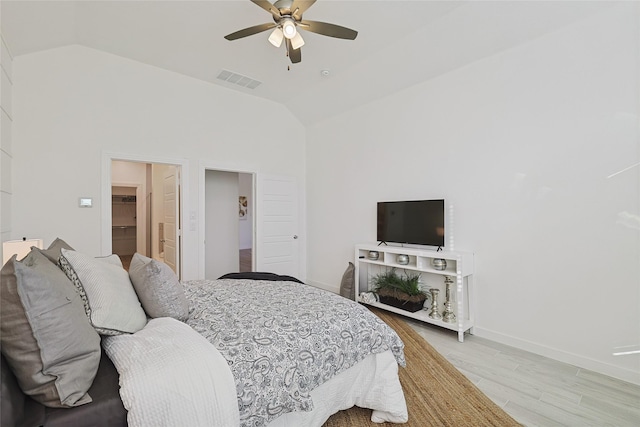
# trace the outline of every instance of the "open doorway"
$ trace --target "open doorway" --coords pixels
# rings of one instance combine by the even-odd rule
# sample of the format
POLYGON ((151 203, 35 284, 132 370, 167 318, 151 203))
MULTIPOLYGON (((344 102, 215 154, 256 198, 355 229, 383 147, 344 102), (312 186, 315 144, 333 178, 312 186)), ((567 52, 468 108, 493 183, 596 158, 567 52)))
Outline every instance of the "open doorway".
POLYGON ((254 259, 254 205, 253 174, 231 171, 205 170, 204 191, 205 209, 204 213, 205 237, 205 279, 215 279, 226 273, 253 271, 254 259))
POLYGON ((238 229, 239 245, 239 272, 248 272, 253 271, 253 231, 254 217, 253 208, 254 204, 253 197, 253 175, 245 173, 238 173, 238 186, 239 192, 238 203, 239 231, 238 229))
POLYGON ((132 257, 137 250, 137 245, 138 237, 137 233, 138 221, 138 211, 137 194, 139 187, 135 186, 112 186, 112 198, 111 202, 112 216, 112 252, 119 256, 125 269, 128 270, 132 257))
POLYGON ((166 263, 181 278, 180 187, 180 166, 136 161, 111 160, 111 252, 118 254, 123 262, 123 266, 128 269, 131 258, 135 252, 166 263))

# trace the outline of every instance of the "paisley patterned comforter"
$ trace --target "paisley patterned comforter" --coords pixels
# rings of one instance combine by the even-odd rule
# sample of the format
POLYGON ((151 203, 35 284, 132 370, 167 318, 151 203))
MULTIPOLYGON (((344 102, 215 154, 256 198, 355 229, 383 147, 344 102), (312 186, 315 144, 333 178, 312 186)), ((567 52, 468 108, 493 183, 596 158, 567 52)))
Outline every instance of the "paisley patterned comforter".
POLYGON ((400 366, 405 366, 403 343, 391 328, 361 305, 329 292, 294 282, 225 279, 211 281, 207 280, 184 282, 185 292, 190 304, 190 316, 187 323, 216 347, 227 361, 235 378, 241 426, 263 426, 284 413, 295 411, 308 411, 314 408, 309 393, 316 387, 362 360, 368 355, 391 350, 400 366))

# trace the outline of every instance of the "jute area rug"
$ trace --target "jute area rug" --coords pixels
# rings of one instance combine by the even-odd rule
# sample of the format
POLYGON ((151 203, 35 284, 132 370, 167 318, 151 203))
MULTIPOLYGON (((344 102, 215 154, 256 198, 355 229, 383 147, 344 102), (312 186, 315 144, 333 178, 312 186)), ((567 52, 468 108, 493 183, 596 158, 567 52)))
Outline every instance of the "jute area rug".
MULTIPOLYGON (((409 417, 409 421, 401 426, 420 427, 459 426, 516 426, 520 425, 485 395, 404 321, 401 316, 381 310, 369 308, 398 333, 405 345, 406 368, 399 368, 399 375, 407 403, 409 417)), ((335 414, 328 419, 323 427, 356 427, 389 426, 396 425, 391 423, 377 424, 370 421, 371 410, 355 407, 335 414)))

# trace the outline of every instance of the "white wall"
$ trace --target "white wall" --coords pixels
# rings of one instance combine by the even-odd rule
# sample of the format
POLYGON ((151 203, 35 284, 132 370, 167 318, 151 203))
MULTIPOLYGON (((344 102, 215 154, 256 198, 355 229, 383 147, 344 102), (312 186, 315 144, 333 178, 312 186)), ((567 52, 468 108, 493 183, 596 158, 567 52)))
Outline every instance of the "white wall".
POLYGON ((15 233, 42 236, 47 246, 58 235, 78 250, 97 255, 101 252, 101 201, 92 209, 78 209, 77 198, 82 195, 101 200, 101 156, 106 153, 121 153, 124 157, 145 157, 185 160, 188 167, 183 171, 187 184, 183 189, 183 218, 193 213, 196 222, 183 230, 183 280, 198 278, 200 255, 204 249, 197 212, 201 212, 198 185, 199 161, 214 163, 225 169, 292 175, 304 183, 305 131, 293 116, 281 105, 81 46, 69 46, 17 57, 14 61, 14 138, 14 200, 11 212, 15 233), (289 132, 271 132, 273 124, 284 121, 288 123, 289 132))
MULTIPOLYGON (((13 120, 12 105, 13 80, 12 71, 12 57, 2 35, 2 29, 0 26, 0 243, 9 240, 16 239, 20 237, 38 237, 32 234, 24 235, 20 236, 11 232, 13 228, 11 219, 12 197, 13 193, 12 178, 13 157, 12 140, 12 124, 13 120)), ((2 250, 0 246, 0 257, 2 250)))
POLYGON ((337 290, 355 243, 375 241, 375 202, 385 200, 444 198, 453 208, 455 249, 475 252, 477 299, 477 334, 621 378, 640 383, 640 356, 612 356, 619 346, 640 344, 640 159, 639 116, 640 70, 639 15, 637 3, 622 3, 608 13, 585 20, 521 46, 484 59, 397 94, 308 128, 307 174, 308 278, 312 283, 337 290), (610 176, 635 164, 633 168, 614 176, 610 176))
POLYGON ((205 176, 205 279, 216 279, 224 274, 239 271, 239 230, 238 207, 239 185, 238 173, 221 171, 207 170, 205 176))

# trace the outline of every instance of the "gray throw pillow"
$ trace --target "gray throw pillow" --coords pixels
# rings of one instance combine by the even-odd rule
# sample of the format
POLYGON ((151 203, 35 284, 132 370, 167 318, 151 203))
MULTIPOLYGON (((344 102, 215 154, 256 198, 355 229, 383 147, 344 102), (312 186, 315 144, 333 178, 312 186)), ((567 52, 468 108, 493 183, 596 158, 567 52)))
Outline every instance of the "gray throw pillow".
POLYGON ((73 250, 73 248, 60 238, 56 238, 46 250, 40 250, 42 254, 44 254, 48 259, 57 264, 61 253, 62 248, 69 250, 73 250))
POLYGON ((127 273, 117 255, 111 255, 107 257, 96 258, 74 251, 63 249, 59 260, 60 266, 75 286, 78 292, 84 300, 85 311, 91 323, 98 333, 102 335, 118 335, 126 333, 134 333, 146 326, 147 318, 143 310, 127 273))
POLYGON ((182 284, 169 266, 163 263, 136 253, 132 259, 129 270, 129 275, 138 296, 146 313, 152 318, 165 317, 171 317, 181 321, 187 321, 189 314, 189 308, 182 284))
POLYGON ((99 336, 89 323, 84 311, 82 302, 70 281, 61 270, 37 250, 32 250, 22 262, 17 261, 15 256, 5 264, 1 271, 0 306, 1 327, 0 332, 2 350, 24 393, 46 406, 55 407, 70 407, 92 402, 87 393, 97 372, 101 354, 99 336))
POLYGON ((340 291, 340 295, 351 300, 355 300, 355 267, 353 263, 349 262, 348 266, 342 277, 340 291))

